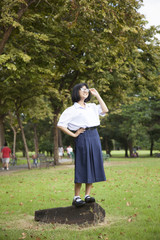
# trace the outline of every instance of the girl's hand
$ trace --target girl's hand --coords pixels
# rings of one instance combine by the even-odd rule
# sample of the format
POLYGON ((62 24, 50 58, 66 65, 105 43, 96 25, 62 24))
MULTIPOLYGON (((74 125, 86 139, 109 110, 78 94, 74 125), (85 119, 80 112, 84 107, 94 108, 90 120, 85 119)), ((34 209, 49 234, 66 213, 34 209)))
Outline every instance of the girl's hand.
POLYGON ((100 96, 99 95, 98 91, 94 88, 90 88, 89 91, 90 89, 91 94, 95 96, 96 97, 100 96))
POLYGON ((81 128, 77 130, 75 134, 75 137, 77 137, 86 130, 83 128, 81 128))

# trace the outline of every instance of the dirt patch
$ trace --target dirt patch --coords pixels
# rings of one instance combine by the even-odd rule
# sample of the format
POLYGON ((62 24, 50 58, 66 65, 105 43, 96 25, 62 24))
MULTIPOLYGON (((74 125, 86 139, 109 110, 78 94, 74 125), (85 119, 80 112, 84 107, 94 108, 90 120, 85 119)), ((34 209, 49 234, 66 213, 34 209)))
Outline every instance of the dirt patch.
POLYGON ((112 216, 106 216, 106 217, 103 223, 96 224, 92 225, 87 224, 87 223, 83 225, 76 225, 58 224, 49 224, 40 222, 36 222, 34 219, 34 216, 28 215, 22 215, 17 217, 20 219, 13 219, 13 220, 6 223, 1 224, 3 230, 6 231, 7 231, 7 229, 29 230, 40 231, 51 231, 54 229, 62 229, 74 230, 75 231, 91 229, 97 227, 101 227, 108 226, 108 227, 119 222, 126 221, 127 219, 127 217, 112 216))

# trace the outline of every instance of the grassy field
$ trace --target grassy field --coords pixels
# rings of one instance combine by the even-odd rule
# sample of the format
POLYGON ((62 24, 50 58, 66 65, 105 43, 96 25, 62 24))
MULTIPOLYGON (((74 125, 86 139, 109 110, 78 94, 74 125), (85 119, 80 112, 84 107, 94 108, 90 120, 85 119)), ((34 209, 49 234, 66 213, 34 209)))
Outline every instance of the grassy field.
MULTIPOLYGON (((113 158, 118 157, 119 158, 123 157, 123 159, 125 155, 125 151, 123 150, 115 150, 111 151, 111 153, 113 157, 113 158)), ((150 150, 139 150, 137 151, 139 156, 140 157, 150 157, 150 150)), ((160 152, 160 151, 156 150, 154 150, 153 153, 153 155, 156 153, 160 152)), ((129 156, 129 151, 128 154, 129 156)))
MULTIPOLYGON (((104 223, 97 226, 81 227, 76 225, 72 226, 56 224, 43 224, 34 221, 34 213, 36 210, 50 208, 70 206, 73 198, 73 182, 74 170, 73 165, 61 165, 54 168, 25 170, 9 172, 0 172, 0 179, 1 186, 0 191, 0 240, 16 240, 20 239, 49 240, 96 240, 100 239, 105 240, 160 240, 160 203, 159 199, 160 181, 160 158, 148 158, 126 159, 122 158, 113 158, 108 162, 105 163, 105 170, 107 178, 106 182, 97 183, 93 185, 92 194, 96 200, 106 211, 106 218, 104 223)), ((84 197, 84 186, 82 189, 82 197, 84 197)))

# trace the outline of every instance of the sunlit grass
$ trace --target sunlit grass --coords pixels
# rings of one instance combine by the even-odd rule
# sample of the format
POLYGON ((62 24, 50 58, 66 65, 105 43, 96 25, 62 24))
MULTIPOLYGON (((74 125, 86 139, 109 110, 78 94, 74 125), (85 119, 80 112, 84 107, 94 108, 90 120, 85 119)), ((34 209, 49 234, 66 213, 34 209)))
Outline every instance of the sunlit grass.
MULTIPOLYGON (((123 157, 124 159, 125 155, 125 151, 123 150, 112 150, 111 153, 112 157, 123 157)), ((150 150, 137 150, 139 157, 150 157, 150 150)), ((156 150, 155 151, 154 149, 153 154, 160 152, 160 151, 156 150)), ((128 154, 129 156, 129 151, 128 154)))
MULTIPOLYGON (((160 205, 159 198, 160 176, 160 159, 156 158, 140 158, 133 161, 127 161, 122 158, 121 162, 111 161, 105 163, 105 169, 107 178, 106 182, 97 183, 93 185, 92 194, 96 200, 106 211, 106 222, 96 227, 85 228, 74 226, 44 224, 38 223, 34 221, 34 213, 36 210, 50 208, 70 206, 73 198, 73 188, 74 168, 71 166, 59 166, 54 168, 44 169, 38 169, 13 172, 3 172, 0 176, 1 187, 0 190, 0 210, 1 214, 0 219, 0 239, 14 240, 21 239, 26 239, 69 240, 75 239, 76 240, 104 239, 115 240, 160 240, 160 229, 159 225, 160 219, 160 205)), ((84 187, 83 185, 81 197, 84 197, 84 187)))

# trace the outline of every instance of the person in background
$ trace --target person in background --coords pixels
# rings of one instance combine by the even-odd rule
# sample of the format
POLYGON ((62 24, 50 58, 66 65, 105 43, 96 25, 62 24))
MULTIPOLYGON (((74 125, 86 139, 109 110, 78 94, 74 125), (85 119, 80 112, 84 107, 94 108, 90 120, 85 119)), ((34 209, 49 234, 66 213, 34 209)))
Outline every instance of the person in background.
POLYGON ((67 152, 68 158, 72 158, 71 157, 73 151, 73 148, 69 145, 67 148, 67 152))
POLYGON ((59 153, 59 157, 61 160, 64 154, 64 152, 63 147, 59 147, 58 149, 59 153))
POLYGON ((6 141, 4 145, 4 146, 1 151, 2 153, 2 170, 5 170, 3 169, 9 170, 9 163, 11 155, 11 150, 8 146, 6 141))
POLYGON ((34 154, 33 156, 32 154, 33 163, 37 168, 38 162, 38 158, 36 154, 34 154))
POLYGON ((100 124, 99 115, 104 116, 108 112, 108 108, 95 88, 91 88, 89 89, 87 83, 80 83, 75 85, 72 92, 72 100, 74 104, 70 107, 65 110, 60 117, 58 124, 57 123, 58 128, 65 132, 67 134, 75 138, 75 195, 73 199, 72 206, 80 207, 87 203, 95 202, 95 198, 90 196, 91 189, 94 182, 106 181, 106 179, 103 164, 102 152, 100 140, 97 128, 100 124), (80 196, 80 192, 82 183, 85 183, 86 186, 85 191, 85 197, 83 202, 80 196), (87 103, 90 99, 92 94, 98 100, 99 104, 97 105, 94 103, 87 103))

